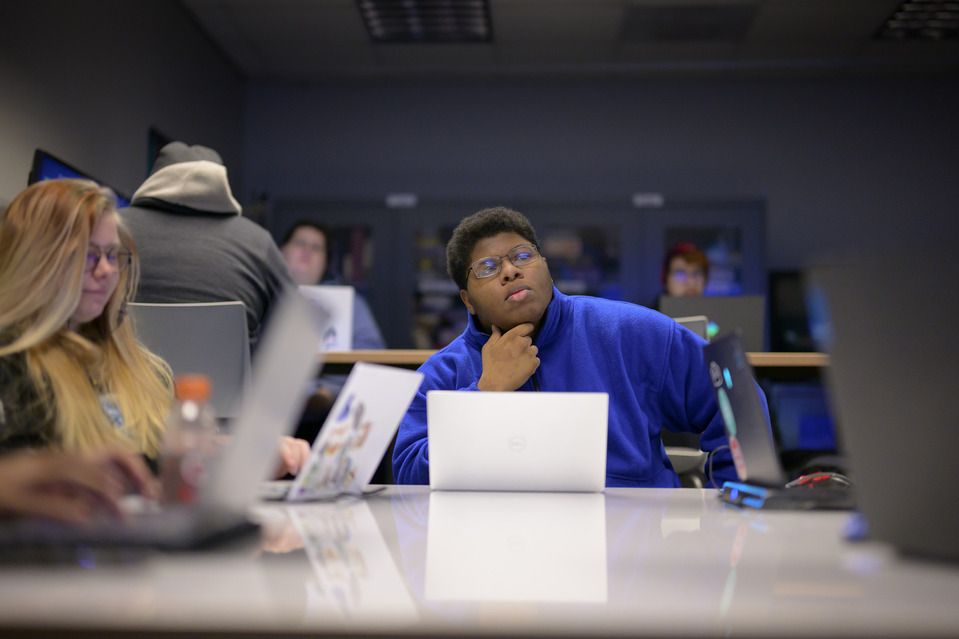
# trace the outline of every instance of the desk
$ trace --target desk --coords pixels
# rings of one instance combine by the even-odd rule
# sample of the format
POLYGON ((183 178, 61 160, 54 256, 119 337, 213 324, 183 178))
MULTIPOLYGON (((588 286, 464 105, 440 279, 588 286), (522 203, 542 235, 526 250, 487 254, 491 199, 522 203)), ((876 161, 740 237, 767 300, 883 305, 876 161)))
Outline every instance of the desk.
MULTIPOLYGON (((822 353, 787 353, 753 352, 746 355, 749 361, 754 368, 757 378, 779 381, 801 381, 805 382, 819 380, 821 371, 829 365, 829 356, 822 353)), ((324 372, 336 374, 347 374, 356 362, 367 362, 411 368, 416 368, 428 359, 436 350, 388 349, 386 350, 363 350, 328 352, 324 356, 324 372)))
MULTIPOLYGON (((328 352, 324 357, 325 363, 333 365, 351 365, 359 361, 391 365, 417 367, 437 351, 431 350, 420 350, 388 349, 386 350, 363 350, 328 352)), ((756 369, 771 368, 819 368, 828 366, 828 356, 822 353, 783 353, 755 352, 746 354, 750 363, 756 369)))
POLYGON ((959 635, 959 567, 905 561, 880 544, 849 544, 840 539, 845 513, 788 513, 741 511, 718 503, 714 491, 687 489, 609 489, 605 494, 431 493, 423 487, 393 487, 367 499, 295 506, 263 505, 255 510, 269 532, 265 548, 254 544, 217 552, 153 556, 128 566, 46 569, 4 567, 0 574, 0 632, 85 630, 97 637, 109 632, 165 637, 181 631, 214 635, 312 636, 372 634, 378 636, 617 636, 636 635, 749 636, 959 635))

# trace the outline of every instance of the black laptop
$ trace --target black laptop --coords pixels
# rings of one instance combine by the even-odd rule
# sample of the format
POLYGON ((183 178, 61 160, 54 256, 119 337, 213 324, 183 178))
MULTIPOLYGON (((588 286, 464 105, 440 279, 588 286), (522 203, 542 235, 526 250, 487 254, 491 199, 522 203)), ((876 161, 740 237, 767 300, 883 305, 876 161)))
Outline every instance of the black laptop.
POLYGON ((835 485, 846 481, 837 477, 820 476, 832 486, 826 487, 816 477, 787 485, 787 478, 780 463, 770 425, 758 394, 758 386, 755 381, 738 333, 731 333, 704 346, 704 355, 725 425, 730 448, 740 482, 725 482, 719 496, 726 502, 745 507, 772 509, 849 509, 854 506, 853 491, 847 486, 840 487, 835 485))

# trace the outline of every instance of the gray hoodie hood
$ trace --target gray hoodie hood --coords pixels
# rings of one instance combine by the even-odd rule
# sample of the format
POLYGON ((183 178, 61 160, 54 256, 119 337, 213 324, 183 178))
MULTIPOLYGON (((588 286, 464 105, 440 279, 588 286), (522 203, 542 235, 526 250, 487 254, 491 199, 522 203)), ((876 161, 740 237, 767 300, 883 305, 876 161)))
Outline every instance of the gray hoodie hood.
POLYGON ((243 210, 232 194, 226 170, 218 153, 212 149, 197 145, 189 146, 181 142, 172 142, 161 149, 155 163, 153 173, 134 193, 131 204, 135 206, 148 204, 157 201, 204 212, 238 216, 243 210))

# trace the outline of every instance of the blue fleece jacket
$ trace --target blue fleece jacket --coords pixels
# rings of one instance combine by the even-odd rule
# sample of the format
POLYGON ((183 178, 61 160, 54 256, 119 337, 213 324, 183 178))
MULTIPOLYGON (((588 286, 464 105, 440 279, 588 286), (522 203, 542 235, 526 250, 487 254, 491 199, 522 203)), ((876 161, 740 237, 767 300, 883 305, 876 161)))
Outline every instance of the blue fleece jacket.
MULTIPOLYGON (((638 305, 585 296, 567 296, 555 289, 534 343, 539 348, 540 367, 519 391, 588 391, 609 393, 607 472, 606 486, 676 487, 680 484, 661 443, 660 432, 663 427, 671 431, 702 433, 701 448, 707 452, 727 443, 724 427, 702 352, 703 340, 660 313, 638 305)), ((472 317, 464 332, 422 365, 423 382, 399 428, 393 456, 393 469, 396 481, 403 484, 429 483, 426 394, 431 390, 475 390, 482 371, 481 349, 490 335, 481 331, 472 317)), ((728 449, 718 452, 713 458, 713 475, 717 483, 736 479, 728 449)))

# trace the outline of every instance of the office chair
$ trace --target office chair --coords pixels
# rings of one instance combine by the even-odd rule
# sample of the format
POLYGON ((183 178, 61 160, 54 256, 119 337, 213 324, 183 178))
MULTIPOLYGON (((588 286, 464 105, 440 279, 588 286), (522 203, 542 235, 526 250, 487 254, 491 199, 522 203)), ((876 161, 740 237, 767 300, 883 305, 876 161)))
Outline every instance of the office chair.
MULTIPOLYGON (((665 451, 675 471, 679 476, 682 487, 703 488, 705 479, 705 463, 708 455, 700 449, 699 440, 699 435, 688 433, 675 433, 663 429, 661 435, 665 451)), ((689 316, 673 318, 676 322, 690 330, 703 339, 708 340, 708 318, 704 315, 689 316)))
POLYGON ((169 364, 175 376, 186 373, 200 373, 208 376, 212 384, 211 404, 219 418, 236 418, 240 398, 247 389, 250 381, 250 350, 247 330, 246 309, 241 301, 169 304, 132 303, 127 307, 139 340, 169 364))
POLYGON ((682 487, 703 488, 705 484, 705 464, 708 454, 700 449, 699 441, 700 435, 691 433, 676 433, 662 429, 661 437, 665 452, 679 478, 682 487))

